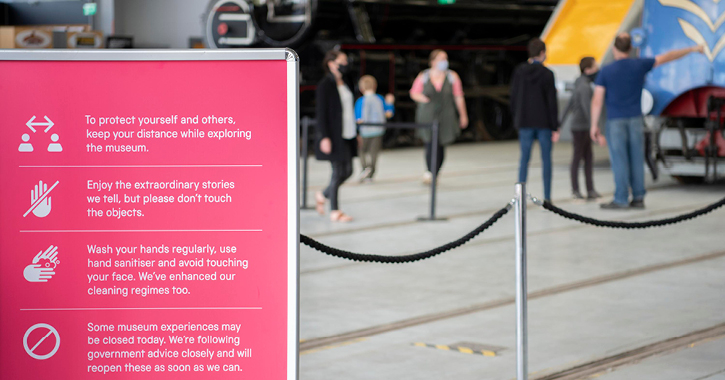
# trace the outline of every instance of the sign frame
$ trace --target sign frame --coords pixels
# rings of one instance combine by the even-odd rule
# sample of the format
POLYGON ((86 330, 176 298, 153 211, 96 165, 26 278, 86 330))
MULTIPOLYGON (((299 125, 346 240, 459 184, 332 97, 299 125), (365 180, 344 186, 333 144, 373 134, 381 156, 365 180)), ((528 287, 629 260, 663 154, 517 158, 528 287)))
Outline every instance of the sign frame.
POLYGON ((258 61, 264 60, 277 61, 286 61, 287 97, 287 247, 287 380, 298 380, 299 376, 299 204, 299 77, 299 56, 294 50, 287 48, 271 48, 267 49, 203 49, 181 50, 176 49, 160 50, 135 49, 129 50, 82 51, 27 49, 0 49, 0 61, 114 61, 118 62, 133 61, 258 61))

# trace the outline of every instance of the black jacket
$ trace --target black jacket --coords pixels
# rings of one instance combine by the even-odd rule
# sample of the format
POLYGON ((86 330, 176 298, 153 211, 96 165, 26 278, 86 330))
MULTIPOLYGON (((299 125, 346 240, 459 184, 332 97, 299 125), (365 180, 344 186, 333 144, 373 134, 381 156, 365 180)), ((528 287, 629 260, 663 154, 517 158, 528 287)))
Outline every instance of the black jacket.
POLYGON ((333 75, 328 74, 318 83, 316 91, 316 116, 315 139, 315 147, 316 157, 318 160, 333 161, 341 161, 357 155, 357 144, 355 140, 344 140, 342 137, 342 106, 336 80, 333 75), (320 141, 324 138, 331 138, 332 150, 329 155, 320 151, 319 147, 320 141))
POLYGON ((558 130, 558 113, 557 96, 553 72, 538 62, 531 63, 525 62, 515 68, 511 84, 511 94, 510 98, 511 110, 514 122, 514 126, 517 130, 521 128, 544 128, 554 130, 558 130))

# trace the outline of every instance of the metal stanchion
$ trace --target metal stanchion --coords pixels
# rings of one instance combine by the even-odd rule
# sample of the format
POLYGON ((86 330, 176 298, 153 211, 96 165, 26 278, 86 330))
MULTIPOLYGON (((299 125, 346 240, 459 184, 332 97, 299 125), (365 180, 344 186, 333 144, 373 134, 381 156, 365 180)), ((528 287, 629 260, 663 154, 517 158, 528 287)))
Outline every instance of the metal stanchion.
POLYGON ((435 213, 436 209, 436 197, 438 166, 437 168, 439 137, 439 124, 437 120, 434 120, 431 129, 431 171, 432 175, 431 192, 430 219, 435 221, 436 217, 435 213))
POLYGON ((528 372, 528 367, 527 363, 528 359, 527 318, 527 294, 526 245, 526 188, 525 183, 517 183, 515 186, 515 203, 514 207, 515 215, 516 266, 516 315, 517 313, 516 337, 517 380, 527 380, 528 372))
POLYGON ((437 163, 438 157, 439 135, 439 124, 437 120, 434 120, 430 127, 431 131, 431 139, 430 143, 431 145, 430 149, 431 149, 430 165, 432 177, 431 184, 431 197, 430 208, 428 217, 420 217, 418 221, 439 221, 446 220, 446 218, 437 218, 436 213, 437 180, 438 170, 437 163))
POLYGON ((301 209, 310 209, 307 205, 308 176, 308 164, 309 142, 309 134, 310 118, 306 116, 302 118, 301 126, 302 124, 302 139, 301 156, 303 160, 302 187, 302 198, 301 209))

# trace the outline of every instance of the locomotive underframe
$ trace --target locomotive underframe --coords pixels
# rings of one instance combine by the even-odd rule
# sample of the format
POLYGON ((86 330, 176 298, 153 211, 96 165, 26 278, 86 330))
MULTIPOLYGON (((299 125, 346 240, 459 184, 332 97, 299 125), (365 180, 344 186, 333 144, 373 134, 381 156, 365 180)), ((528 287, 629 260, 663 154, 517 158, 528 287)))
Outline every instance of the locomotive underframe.
MULTIPOLYGON (((685 118, 659 117, 654 119, 654 134, 652 154, 654 159, 659 163, 658 169, 663 171, 684 182, 693 182, 703 179, 710 183, 715 181, 725 179, 725 157, 704 156, 696 148, 697 143, 703 140, 708 135, 708 120, 704 118, 685 118)), ((719 123, 715 123, 717 127, 715 133, 723 134, 723 124, 722 119, 719 123)))

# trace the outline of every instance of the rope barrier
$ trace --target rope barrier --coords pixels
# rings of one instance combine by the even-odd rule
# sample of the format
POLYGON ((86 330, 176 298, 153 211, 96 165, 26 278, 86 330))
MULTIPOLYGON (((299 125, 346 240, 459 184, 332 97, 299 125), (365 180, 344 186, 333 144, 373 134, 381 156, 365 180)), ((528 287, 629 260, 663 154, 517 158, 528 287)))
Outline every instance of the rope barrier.
POLYGON ((362 254, 342 250, 325 245, 305 235, 300 235, 300 242, 316 250, 329 255, 345 259, 362 262, 395 263, 393 264, 415 262, 433 257, 445 252, 459 247, 466 243, 493 225, 511 209, 511 203, 495 213, 492 217, 472 231, 460 238, 454 241, 430 250, 414 254, 399 256, 390 256, 370 254, 362 254))
MULTIPOLYGON (((373 262, 394 264, 415 262, 433 257, 463 245, 489 228, 510 211, 513 201, 505 207, 496 212, 489 219, 472 231, 457 240, 426 251, 414 254, 398 256, 391 256, 372 254, 364 254, 347 251, 328 246, 305 235, 300 235, 300 242, 314 249, 331 256, 359 262, 373 262)), ((651 221, 637 222, 606 221, 584 216, 567 211, 555 206, 547 201, 543 201, 529 195, 533 202, 547 210, 565 218, 600 227, 630 229, 640 229, 664 226, 686 221, 709 213, 725 205, 725 197, 717 202, 692 212, 674 217, 651 221)))
POLYGON ((638 222, 605 221, 592 218, 569 212, 555 206, 547 201, 542 202, 537 199, 532 197, 535 203, 541 206, 545 209, 565 218, 600 227, 630 229, 640 229, 663 226, 677 223, 692 219, 709 213, 725 205, 725 197, 717 202, 692 212, 674 217, 657 220, 638 222))

